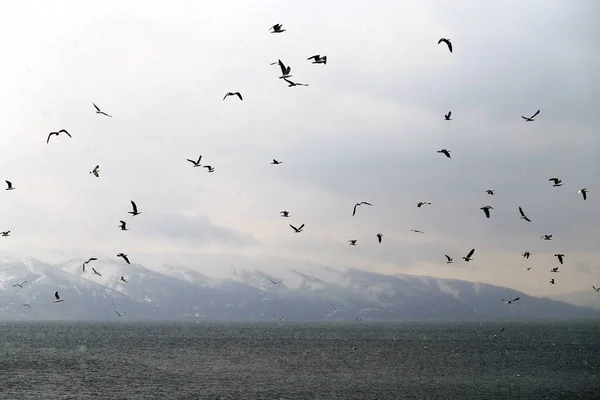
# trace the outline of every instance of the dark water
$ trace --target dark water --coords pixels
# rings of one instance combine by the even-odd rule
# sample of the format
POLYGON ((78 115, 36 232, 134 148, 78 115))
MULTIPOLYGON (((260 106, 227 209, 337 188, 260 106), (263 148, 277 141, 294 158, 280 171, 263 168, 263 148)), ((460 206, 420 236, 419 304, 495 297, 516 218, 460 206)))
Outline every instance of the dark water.
POLYGON ((387 324, 321 325, 281 324, 231 325, 55 324, 0 324, 0 399, 378 399, 600 399, 600 323, 575 322, 571 323, 487 325, 420 324, 392 325, 387 324), (507 328, 499 337, 491 338, 503 325, 507 328))

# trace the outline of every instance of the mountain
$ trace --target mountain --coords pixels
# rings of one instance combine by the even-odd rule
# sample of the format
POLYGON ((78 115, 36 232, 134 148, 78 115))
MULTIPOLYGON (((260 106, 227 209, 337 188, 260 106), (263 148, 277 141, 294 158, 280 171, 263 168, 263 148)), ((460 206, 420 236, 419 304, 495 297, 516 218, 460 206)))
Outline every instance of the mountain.
POLYGON ((589 290, 580 291, 568 293, 554 295, 550 297, 552 299, 565 302, 573 305, 592 308, 600 310, 600 292, 595 292, 590 285, 589 290))
POLYGON ((33 258, 0 260, 0 320, 168 320, 251 321, 281 319, 304 321, 407 320, 452 320, 469 321, 582 318, 599 317, 600 312, 554 300, 529 296, 511 289, 465 281, 408 275, 386 275, 353 269, 340 271, 325 267, 307 272, 281 268, 277 279, 260 270, 237 270, 228 278, 211 278, 189 267, 166 266, 159 272, 134 263, 130 265, 121 260, 99 257, 100 261, 93 261, 82 271, 83 260, 74 259, 58 265, 47 264, 33 258), (500 299, 520 297, 519 301, 508 306, 500 299), (57 289, 64 302, 54 303, 54 293, 57 289), (26 281, 22 288, 12 285, 26 281), (92 273, 93 266, 102 276, 92 273), (128 282, 120 280, 122 275, 128 282), (31 308, 22 305, 28 303, 31 308))

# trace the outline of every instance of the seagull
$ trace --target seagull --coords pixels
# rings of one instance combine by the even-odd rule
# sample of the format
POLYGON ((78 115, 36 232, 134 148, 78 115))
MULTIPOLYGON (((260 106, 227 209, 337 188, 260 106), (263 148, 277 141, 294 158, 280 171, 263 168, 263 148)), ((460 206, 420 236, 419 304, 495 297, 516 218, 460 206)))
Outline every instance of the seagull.
POLYGON ((525 122, 530 122, 534 121, 534 119, 540 112, 540 110, 537 110, 531 117, 527 117, 523 116, 521 117, 527 121, 525 122))
POLYGON ((95 177, 99 177, 100 168, 98 164, 91 172, 90 170, 90 174, 93 174, 95 177))
POLYGON ((474 260, 471 258, 474 253, 475 249, 472 249, 467 255, 466 257, 463 257, 463 260, 467 262, 472 261, 470 260, 474 260))
POLYGON ((15 284, 11 286, 13 287, 18 287, 22 288, 23 286, 27 281, 23 281, 23 282, 19 284, 15 284))
POLYGON ((47 139, 47 145, 49 142, 50 137, 54 135, 58 136, 60 133, 64 133, 71 138, 73 137, 64 129, 61 129, 61 130, 54 132, 50 132, 47 139))
POLYGON ((490 218, 490 212, 489 210, 494 208, 491 206, 485 206, 480 208, 482 210, 483 210, 487 218, 490 218))
POLYGON ((496 337, 506 329, 504 328, 502 328, 499 332, 493 335, 492 336, 492 337, 496 337))
POLYGON ((436 152, 439 153, 444 154, 447 158, 451 158, 450 154, 450 150, 444 149, 442 149, 436 152))
POLYGON ((419 230, 411 229, 412 232, 419 233, 423 234, 424 232, 419 230))
POLYGON ((234 96, 234 95, 238 96, 240 100, 243 100, 242 95, 241 96, 240 92, 229 92, 224 96, 223 100, 224 100, 229 96, 234 96))
POLYGON ((131 213, 133 217, 134 216, 141 214, 141 212, 138 212, 138 209, 136 203, 133 201, 131 201, 131 206, 132 204, 133 211, 128 212, 130 215, 131 213))
POLYGON ((288 87, 301 86, 310 86, 307 84, 297 83, 293 82, 286 78, 282 78, 288 83, 288 87))
POLYGON ((122 314, 115 310, 113 310, 120 318, 122 315, 122 314))
POLYGON ((276 165, 281 164, 282 162, 275 159, 273 159, 271 163, 271 164, 276 165))
POLYGON ((592 286, 593 290, 596 292, 600 292, 600 287, 598 288, 597 288, 594 286, 592 286))
POLYGON ((288 225, 296 232, 294 233, 298 233, 302 232, 304 225, 303 223, 299 228, 297 228, 294 226, 290 224, 288 225))
POLYGON ((313 59, 313 64, 326 64, 327 60, 327 56, 314 55, 306 59, 309 60, 313 59))
POLYGON ((129 264, 131 264, 129 260, 127 255, 123 253, 119 253, 118 252, 117 257, 121 257, 122 258, 129 264))
POLYGON ((102 276, 99 272, 95 270, 96 269, 92 267, 93 274, 97 275, 101 277, 102 276))
POLYGON ((13 186, 11 181, 5 180, 6 184, 7 184, 7 188, 4 190, 14 190, 15 188, 13 186))
POLYGON ((562 180, 558 178, 550 178, 549 181, 553 181, 553 187, 557 187, 562 186, 562 180))
POLYGON ((531 254, 529 251, 527 251, 522 254, 523 258, 529 259, 529 258, 531 254))
POLYGON ((554 235, 550 234, 548 235, 544 235, 540 238, 543 240, 552 240, 552 236, 554 235))
POLYGON ((211 173, 215 171, 215 168, 209 165, 206 165, 202 167, 207 168, 208 172, 211 173))
POLYGON ((424 205, 431 205, 431 203, 429 202, 418 202, 417 205, 418 208, 422 207, 424 205))
POLYGON ((555 281, 553 277, 549 282, 550 284, 554 285, 555 283, 555 281))
POLYGON ((280 211, 281 217, 287 217, 285 218, 289 217, 289 211, 280 211))
POLYGON ((554 273, 558 273, 559 271, 559 267, 555 267, 551 269, 550 272, 554 273))
POLYGON ((8 231, 0 232, 0 235, 3 237, 7 237, 9 236, 11 231, 10 230, 8 231))
POLYGON ((336 305, 330 302, 330 304, 336 311, 337 309, 338 308, 343 306, 343 304, 336 305))
POLYGON ((564 254, 554 254, 558 259, 560 264, 563 264, 563 260, 565 256, 564 254))
POLYGON ((502 301, 506 304, 512 304, 514 302, 519 300, 521 298, 519 297, 516 298, 512 300, 508 300, 502 299, 502 301))
POLYGON ((275 281, 269 278, 267 279, 273 283, 271 284, 275 284, 273 285, 281 283, 281 281, 275 281))
POLYGON ((446 121, 448 121, 452 120, 451 117, 451 111, 448 112, 448 113, 444 115, 446 121))
POLYGON ((521 215, 520 219, 523 219, 527 221, 527 222, 531 222, 531 221, 525 214, 522 208, 519 205, 519 211, 521 215))
POLYGON ((382 239, 383 235, 382 233, 378 233, 376 236, 378 240, 379 243, 382 243, 382 239))
POLYGON ((121 276, 120 281, 124 282, 125 283, 129 282, 123 277, 125 276, 121 276))
POLYGON ((24 303, 23 305, 22 303, 22 307, 27 307, 31 308, 31 307, 28 303, 24 303))
POLYGON ((532 269, 532 268, 530 265, 527 269, 528 271, 532 269))
POLYGON ((447 258, 447 264, 449 264, 453 263, 453 258, 447 255, 444 256, 447 258))
POLYGON ((438 44, 442 43, 442 42, 446 43, 450 52, 452 53, 452 44, 450 40, 450 39, 445 38, 441 38, 440 40, 439 38, 438 44))
POLYGON ((83 270, 84 273, 85 271, 85 267, 88 263, 92 261, 96 261, 98 259, 94 257, 93 257, 91 258, 90 258, 86 261, 84 262, 82 266, 83 270))
POLYGON ((197 161, 196 161, 189 159, 185 159, 188 161, 192 163, 194 167, 198 167, 202 166, 200 164, 201 158, 202 160, 202 155, 200 155, 197 161))
POLYGON ((108 117, 112 117, 112 115, 109 115, 102 111, 100 109, 94 102, 93 105, 94 106, 96 110, 96 114, 100 114, 104 115, 108 117))
POLYGON ((287 30, 283 29, 282 28, 282 24, 278 24, 280 23, 274 25, 269 29, 271 32, 272 33, 281 33, 287 30))
POLYGON ((61 302, 63 301, 60 297, 58 293, 58 291, 56 291, 54 295, 55 295, 55 300, 56 304, 57 302, 61 302))
POLYGON ((292 77, 291 72, 291 67, 287 66, 279 59, 278 62, 270 64, 272 65, 276 65, 275 64, 279 65, 280 68, 282 72, 282 76, 279 77, 279 79, 284 79, 292 77))
POLYGON ((490 189, 486 190, 486 193, 490 195, 494 195, 494 189, 490 189))
POLYGON ((364 201, 360 201, 362 202, 359 202, 354 205, 352 217, 353 215, 354 217, 358 206, 363 205, 367 205, 372 206, 372 204, 364 201))
POLYGON ((351 239, 353 240, 348 240, 349 245, 354 246, 356 246, 357 242, 357 240, 355 239, 351 239))
POLYGON ((129 230, 126 227, 126 222, 121 220, 120 223, 119 228, 123 231, 129 230))
POLYGON ((587 198, 588 189, 586 188, 584 188, 577 192, 580 193, 581 193, 584 200, 588 199, 587 198))

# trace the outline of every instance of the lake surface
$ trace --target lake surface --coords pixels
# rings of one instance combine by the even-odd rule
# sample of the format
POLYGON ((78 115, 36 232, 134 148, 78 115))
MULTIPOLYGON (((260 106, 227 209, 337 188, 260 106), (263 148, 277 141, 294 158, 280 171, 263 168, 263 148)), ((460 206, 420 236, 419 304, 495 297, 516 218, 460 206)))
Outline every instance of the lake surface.
POLYGON ((355 399, 600 399, 600 323, 586 322, 559 323, 461 324, 300 324, 287 322, 280 324, 131 324, 13 323, 0 325, 0 399, 355 399), (507 328, 499 336, 493 337, 502 327, 507 328))

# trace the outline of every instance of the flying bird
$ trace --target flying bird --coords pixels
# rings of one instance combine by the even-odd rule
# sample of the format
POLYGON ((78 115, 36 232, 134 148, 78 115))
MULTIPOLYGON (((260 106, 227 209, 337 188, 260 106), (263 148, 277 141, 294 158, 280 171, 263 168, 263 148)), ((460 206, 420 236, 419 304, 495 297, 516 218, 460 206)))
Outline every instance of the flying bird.
POLYGON ((98 164, 91 172, 90 170, 90 174, 93 174, 95 177, 99 177, 100 168, 98 164))
POLYGON ((22 288, 25 283, 27 283, 27 281, 23 281, 23 282, 19 284, 15 284, 11 286, 13 287, 18 287, 22 288))
POLYGON ((6 231, 0 232, 0 235, 3 237, 7 237, 9 236, 11 231, 9 230, 10 231, 6 231))
POLYGON ((443 41, 447 45, 450 52, 452 53, 452 44, 450 40, 450 39, 445 38, 441 38, 440 40, 439 38, 438 44, 442 43, 443 41))
POLYGON ((101 277, 102 275, 96 270, 94 270, 96 269, 92 267, 92 270, 93 274, 97 275, 101 277))
POLYGON ((555 284, 555 279, 553 278, 548 282, 553 285, 555 284))
POLYGON ((382 233, 378 233, 376 236, 378 240, 379 243, 382 243, 382 239, 383 235, 382 233))
POLYGON ((94 102, 93 105, 94 106, 96 110, 96 114, 100 114, 104 115, 108 117, 112 117, 112 115, 109 115, 102 111, 100 109, 94 102))
POLYGON ((91 258, 90 258, 82 264, 83 273, 84 271, 85 273, 85 266, 92 261, 96 261, 98 259, 94 257, 93 257, 91 258))
POLYGON ((527 269, 527 271, 531 270, 532 268, 530 265, 527 269))
POLYGON ((363 205, 367 205, 372 206, 372 204, 364 201, 360 201, 362 202, 359 202, 354 205, 352 217, 353 215, 354 217, 358 206, 363 205))
POLYGON ((506 304, 512 304, 512 303, 517 301, 521 298, 519 297, 516 298, 511 300, 507 300, 503 299, 501 300, 506 304))
POLYGON ((298 233, 302 232, 304 225, 303 223, 299 228, 297 228, 294 226, 290 224, 288 225, 296 232, 294 233, 298 233))
POLYGON ((491 206, 485 206, 480 208, 480 209, 484 211, 486 217, 489 218, 490 218, 490 210, 494 208, 491 206))
POLYGON ((307 84, 293 82, 286 78, 282 78, 288 83, 288 87, 301 86, 310 86, 307 84))
POLYGON ((471 258, 474 253, 475 249, 472 249, 467 255, 466 257, 463 257, 463 260, 467 262, 471 261, 472 260, 474 259, 472 258, 471 258))
POLYGON ((15 188, 13 186, 11 181, 5 180, 6 184, 7 184, 7 188, 4 190, 14 190, 15 188))
POLYGON ((206 165, 202 167, 207 168, 207 172, 211 173, 215 171, 215 168, 209 165, 206 165))
POLYGON ((562 186, 562 180, 558 178, 551 178, 548 180, 554 182, 553 185, 553 187, 557 187, 562 186))
POLYGON ((559 267, 554 267, 549 271, 553 273, 558 273, 559 271, 559 267))
POLYGON ((502 328, 499 332, 493 335, 492 336, 492 337, 496 337, 506 329, 504 328, 502 328))
POLYGON ((281 217, 287 217, 285 218, 289 217, 289 211, 280 211, 281 217))
POLYGON ((54 132, 50 132, 47 138, 47 144, 49 143, 50 137, 54 135, 58 136, 60 133, 64 133, 71 138, 73 137, 64 129, 61 129, 61 130, 54 132))
POLYGON ((133 201, 131 201, 131 203, 133 211, 128 212, 129 214, 133 214, 131 215, 134 216, 141 214, 141 212, 138 212, 138 209, 136 203, 133 201))
POLYGON ((275 159, 273 159, 271 163, 271 164, 276 165, 281 164, 282 162, 275 159))
POLYGON ((327 60, 327 56, 314 55, 306 59, 309 60, 313 60, 312 64, 326 64, 327 60))
POLYGON ((431 205, 431 203, 429 202, 418 202, 417 205, 418 208, 422 207, 424 205, 431 205))
POLYGON ((527 222, 531 222, 531 221, 525 214, 522 208, 522 207, 519 206, 519 211, 521 216, 520 219, 523 219, 527 221, 527 222))
POLYGON ((22 307, 27 307, 31 308, 31 307, 28 303, 24 303, 23 305, 22 303, 22 307))
POLYGON ((584 200, 588 199, 587 198, 588 189, 586 188, 584 188, 577 192, 580 193, 581 193, 584 200))
POLYGON ((281 33, 287 30, 283 29, 282 28, 282 24, 279 23, 274 25, 269 29, 271 32, 272 33, 281 33))
POLYGON ((552 240, 552 236, 554 235, 550 234, 545 234, 547 235, 544 235, 540 238, 543 240, 547 240, 545 241, 552 240))
POLYGON ((447 258, 447 264, 449 264, 453 263, 453 258, 447 255, 444 256, 447 258))
POLYGON ((54 295, 55 295, 55 301, 53 302, 60 302, 64 301, 60 298, 58 291, 56 291, 54 295))
POLYGON ((419 230, 411 229, 412 232, 419 233, 423 234, 424 232, 419 230))
POLYGON ((353 240, 348 240, 349 245, 354 246, 356 246, 357 242, 357 240, 355 239, 351 239, 353 240))
POLYGON ((120 223, 119 228, 123 231, 129 230, 126 227, 126 222, 121 220, 120 223))
POLYGON ((598 288, 597 288, 594 286, 592 286, 593 290, 596 292, 600 292, 600 287, 598 288))
POLYGON ((450 154, 450 150, 444 149, 442 149, 436 152, 439 153, 444 154, 447 158, 451 158, 450 154))
POLYGON ((523 119, 527 121, 525 122, 530 122, 534 121, 534 119, 540 112, 540 110, 538 110, 530 117, 528 117, 522 116, 523 119))
POLYGON ((451 118, 451 114, 452 114, 450 110, 448 113, 444 115, 446 121, 448 121, 452 120, 451 118))
POLYGON ((275 285, 276 284, 278 284, 282 282, 280 281, 275 281, 269 278, 268 279, 271 283, 275 285))
POLYGON ((126 262, 127 264, 131 264, 129 260, 127 255, 123 253, 119 253, 118 252, 117 257, 119 257, 123 258, 126 262))
POLYGON ((124 282, 125 283, 129 282, 123 277, 125 276, 121 276, 120 281, 124 282))
POLYGON ((486 190, 486 193, 490 195, 494 195, 494 189, 490 189, 486 190))
POLYGON ((280 67, 282 74, 283 75, 278 78, 280 79, 284 79, 292 77, 291 72, 291 67, 287 66, 279 59, 278 62, 270 64, 273 65, 277 64, 280 67))
POLYGON ((200 164, 201 158, 202 160, 202 155, 200 155, 197 161, 196 161, 189 159, 185 159, 188 161, 192 163, 194 167, 198 167, 202 166, 200 164))
POLYGON ((239 96, 237 97, 241 100, 243 100, 242 95, 241 96, 240 92, 229 92, 224 96, 223 100, 224 100, 229 96, 239 96))
POLYGON ((529 251, 527 251, 522 254, 523 258, 529 259, 529 258, 531 254, 529 251))
POLYGON ((558 253, 560 254, 554 254, 558 259, 560 264, 563 264, 563 260, 565 256, 566 255, 562 254, 558 253))

